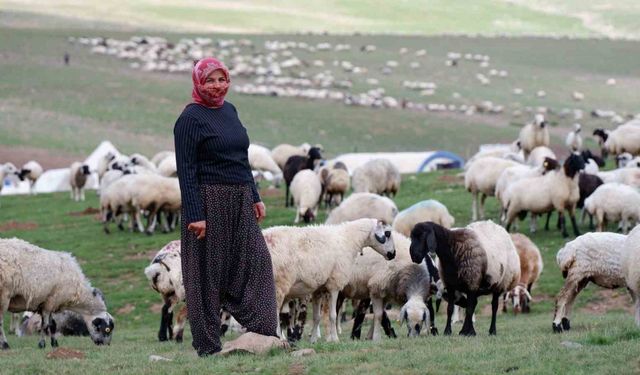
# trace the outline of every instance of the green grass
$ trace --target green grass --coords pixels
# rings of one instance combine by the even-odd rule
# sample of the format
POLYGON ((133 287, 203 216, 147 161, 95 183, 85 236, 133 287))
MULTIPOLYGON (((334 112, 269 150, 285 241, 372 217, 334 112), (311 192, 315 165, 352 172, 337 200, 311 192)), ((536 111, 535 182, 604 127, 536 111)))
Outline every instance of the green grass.
MULTIPOLYGON (((87 357, 79 361, 45 359, 50 349, 38 350, 36 337, 8 337, 13 350, 0 353, 3 370, 10 374, 47 373, 189 373, 207 371, 218 373, 237 373, 252 372, 280 374, 302 368, 308 373, 439 373, 452 372, 495 373, 515 370, 519 373, 633 373, 639 371, 637 353, 640 348, 640 334, 629 312, 614 309, 601 316, 584 309, 589 303, 606 303, 596 292, 598 288, 590 285, 578 298, 570 332, 560 335, 551 333, 553 298, 564 282, 555 263, 555 253, 565 242, 557 231, 540 231, 530 237, 541 249, 545 266, 541 279, 533 293, 538 302, 533 305, 531 314, 526 316, 499 315, 498 320, 498 337, 488 337, 489 316, 480 313, 476 326, 477 338, 443 337, 423 337, 412 340, 405 337, 406 328, 393 321, 399 340, 385 339, 379 343, 349 341, 350 323, 345 324, 341 343, 312 345, 305 339, 298 346, 302 348, 313 347, 319 354, 310 358, 296 359, 283 352, 275 352, 265 357, 239 355, 198 361, 191 349, 188 331, 184 344, 158 343, 156 339, 159 316, 150 308, 161 303, 159 296, 149 287, 143 273, 153 252, 171 240, 179 238, 179 233, 146 235, 116 231, 110 235, 104 234, 97 218, 92 215, 71 215, 97 205, 97 196, 89 191, 86 203, 73 203, 65 193, 2 197, 0 216, 0 236, 22 238, 45 248, 70 251, 78 258, 86 275, 105 292, 110 311, 116 318, 116 327, 111 347, 95 347, 88 338, 62 338, 61 346, 82 351, 87 357), (153 354, 173 359, 171 363, 150 363, 148 357, 153 354), (560 344, 566 340, 579 343, 581 348, 569 349, 560 344), (31 225, 30 229, 6 230, 21 225, 31 225), (118 312, 122 307, 135 306, 131 312, 118 312)), ((456 171, 404 176, 402 188, 395 200, 400 210, 422 199, 436 198, 447 205, 460 227, 470 220, 470 196, 455 177, 456 171)), ((294 215, 293 209, 284 209, 284 193, 263 192, 269 213, 263 227, 292 223, 294 215)), ((496 203, 490 199, 487 206, 487 216, 497 218, 496 203)), ((442 310, 436 319, 441 332, 445 317, 442 310)), ((482 297, 480 309, 485 308, 490 298, 482 297)), ((321 212, 320 221, 327 217, 321 212)), ((454 325, 454 333, 461 328, 454 325)), ((520 228, 528 227, 524 221, 520 228)))

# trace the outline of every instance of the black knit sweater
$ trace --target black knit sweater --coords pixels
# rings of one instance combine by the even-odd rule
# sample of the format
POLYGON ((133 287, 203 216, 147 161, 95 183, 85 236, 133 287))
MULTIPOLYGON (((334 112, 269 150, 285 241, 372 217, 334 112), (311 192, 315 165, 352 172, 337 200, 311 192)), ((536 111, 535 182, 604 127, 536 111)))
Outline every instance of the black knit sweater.
POLYGON ((183 221, 187 224, 198 221, 205 220, 204 205, 199 188, 200 184, 251 184, 254 202, 259 202, 260 198, 255 185, 248 159, 249 138, 246 130, 239 119, 236 108, 230 103, 225 101, 222 107, 213 109, 197 104, 188 105, 177 120, 174 127, 174 137, 178 175, 182 199, 183 221))

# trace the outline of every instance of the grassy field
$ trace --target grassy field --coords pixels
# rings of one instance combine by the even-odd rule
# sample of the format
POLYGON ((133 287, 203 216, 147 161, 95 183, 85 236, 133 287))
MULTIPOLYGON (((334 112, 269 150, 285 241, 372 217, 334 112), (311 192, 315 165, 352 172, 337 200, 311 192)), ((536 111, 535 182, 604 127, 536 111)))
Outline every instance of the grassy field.
MULTIPOLYGON (((341 343, 311 345, 304 339, 298 347, 313 347, 318 355, 298 360, 283 352, 274 352, 265 358, 239 355, 198 361, 190 348, 190 334, 186 335, 186 344, 158 343, 156 339, 159 316, 160 298, 147 284, 143 271, 155 251, 171 240, 179 238, 178 233, 149 236, 117 231, 109 236, 104 234, 95 215, 78 215, 87 208, 97 206, 97 197, 90 192, 85 203, 71 202, 66 193, 3 197, 0 215, 0 237, 16 236, 46 248, 72 251, 93 283, 105 292, 110 311, 116 317, 116 328, 112 345, 105 348, 93 346, 88 338, 62 338, 61 346, 82 351, 87 357, 79 361, 45 359, 46 350, 37 349, 37 337, 9 338, 12 350, 0 353, 3 372, 14 374, 45 373, 191 373, 201 371, 224 373, 254 372, 279 374, 284 373, 439 373, 451 372, 494 373, 517 370, 517 373, 637 373, 640 369, 637 354, 640 349, 640 331, 634 326, 628 297, 622 289, 606 294, 591 286, 580 296, 570 332, 558 336, 551 332, 553 300, 563 281, 555 262, 555 253, 565 242, 557 231, 535 233, 531 237, 543 253, 545 268, 534 294, 532 313, 527 316, 500 315, 498 321, 498 337, 488 337, 488 297, 482 298, 476 338, 444 337, 423 337, 412 340, 404 337, 407 329, 394 322, 399 339, 386 339, 379 343, 349 341, 348 336, 350 323, 346 323, 341 343), (175 360, 169 363, 150 363, 148 358, 152 353, 175 360), (582 344, 581 348, 565 348, 563 340, 582 344)), ((470 197, 455 176, 456 171, 405 177, 401 191, 395 200, 401 210, 419 200, 433 198, 445 203, 456 218, 456 225, 465 225, 470 219, 470 197)), ((268 209, 268 217, 263 227, 292 223, 295 211, 284 209, 283 193, 262 190, 268 209)), ((496 218, 495 201, 488 200, 488 216, 496 218)), ((437 324, 442 332, 445 316, 437 316, 437 324)))
MULTIPOLYGON (((406 0, 398 2, 365 0, 329 1, 310 0, 302 2, 290 0, 267 1, 261 0, 227 1, 222 0, 194 1, 165 0, 161 2, 150 0, 125 1, 121 0, 71 2, 64 0, 4 0, 3 9, 46 16, 38 23, 39 27, 63 27, 70 23, 88 27, 118 27, 132 30, 142 28, 159 30, 258 33, 320 32, 345 33, 361 32, 370 33, 418 34, 465 33, 499 34, 504 33, 517 35, 530 34, 592 36, 639 37, 640 29, 636 20, 640 10, 638 3, 632 0, 575 0, 559 2, 548 0, 406 0), (49 16, 65 17, 66 21, 54 20, 49 16)), ((8 21, 16 26, 33 25, 32 18, 19 17, 8 21)))

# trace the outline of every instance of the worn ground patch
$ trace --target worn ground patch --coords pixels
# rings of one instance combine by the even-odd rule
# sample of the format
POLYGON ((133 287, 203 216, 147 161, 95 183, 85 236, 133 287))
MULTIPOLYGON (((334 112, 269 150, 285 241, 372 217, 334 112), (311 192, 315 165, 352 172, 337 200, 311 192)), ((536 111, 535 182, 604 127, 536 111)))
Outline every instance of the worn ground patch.
POLYGON ((0 223, 0 233, 3 232, 17 230, 34 230, 38 228, 38 224, 34 222, 20 222, 12 220, 6 222, 0 223))

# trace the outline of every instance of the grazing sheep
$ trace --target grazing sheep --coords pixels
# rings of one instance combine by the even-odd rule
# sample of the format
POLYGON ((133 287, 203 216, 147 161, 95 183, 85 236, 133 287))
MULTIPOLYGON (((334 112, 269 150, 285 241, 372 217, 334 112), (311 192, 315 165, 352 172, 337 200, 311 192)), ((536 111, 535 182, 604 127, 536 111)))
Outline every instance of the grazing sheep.
POLYGON ((544 162, 547 158, 557 160, 556 154, 549 148, 545 146, 539 146, 532 149, 527 159, 527 164, 535 167, 542 166, 544 162))
POLYGON ((608 136, 603 145, 603 147, 607 149, 607 151, 614 155, 618 155, 625 152, 629 152, 633 155, 640 155, 640 120, 633 120, 625 124, 619 126, 614 130, 609 132, 608 136))
POLYGON ((287 161, 290 157, 295 155, 302 156, 308 155, 309 151, 311 148, 310 144, 304 143, 299 146, 293 146, 289 144, 281 144, 275 147, 271 151, 271 156, 281 170, 284 170, 284 167, 287 161))
POLYGON ((630 225, 635 225, 640 219, 640 193, 637 189, 630 186, 618 183, 606 183, 599 186, 584 202, 584 207, 590 215, 595 215, 597 223, 597 231, 602 232, 606 226, 608 221, 620 221, 623 234, 627 233, 630 225))
POLYGON ((566 146, 568 147, 570 152, 579 152, 582 147, 582 138, 580 133, 581 131, 581 125, 577 122, 574 126, 574 130, 568 133, 565 142, 566 146))
MULTIPOLYGON (((157 221, 157 217, 159 213, 179 215, 181 207, 181 196, 179 183, 177 178, 168 177, 152 174, 146 175, 139 175, 134 179, 134 183, 128 185, 131 200, 130 203, 133 208, 132 214, 140 232, 144 232, 149 235, 153 234, 157 221), (147 211, 149 216, 148 224, 145 230, 141 220, 141 211, 147 211)), ((169 232, 168 220, 165 220, 163 229, 165 233, 169 232)))
POLYGON ((455 222, 454 216, 451 216, 446 206, 436 200, 431 199, 419 202, 400 212, 395 218, 393 222, 393 227, 395 231, 397 231, 405 236, 410 236, 411 231, 416 224, 420 222, 430 221, 440 225, 448 229, 452 227, 455 222))
MULTIPOLYGON (((588 173, 580 173, 578 184, 579 188, 580 197, 577 203, 576 207, 582 209, 581 222, 583 225, 585 216, 589 213, 587 211, 584 207, 584 203, 587 198, 600 186, 605 183, 597 175, 593 175, 588 173)), ((590 230, 594 230, 593 219, 593 215, 589 214, 589 226, 590 230)))
POLYGON ((325 207, 331 208, 335 205, 339 205, 344 200, 344 196, 351 186, 351 180, 347 170, 343 163, 339 162, 332 167, 323 167, 319 169, 318 174, 322 184, 325 203, 325 207))
MULTIPOLYGON (((124 215, 134 215, 134 209, 131 196, 132 192, 131 186, 135 185, 137 180, 142 176, 133 174, 128 174, 122 176, 107 187, 100 196, 100 206, 101 216, 103 224, 103 228, 106 234, 110 233, 108 225, 111 220, 116 219, 120 230, 124 230, 123 223, 124 215)), ((130 228, 133 232, 133 219, 130 223, 130 228)))
POLYGON ((329 214, 326 220, 325 224, 337 224, 364 218, 374 218, 382 221, 387 224, 391 224, 398 213, 398 210, 394 202, 389 198, 370 193, 354 193, 345 200, 329 214))
POLYGON ((316 219, 318 207, 321 201, 322 195, 322 183, 316 173, 308 169, 304 169, 297 173, 293 179, 290 187, 296 209, 296 215, 294 223, 298 224, 301 216, 306 224, 316 219))
MULTIPOLYGON (((564 214, 565 209, 569 214, 575 235, 580 235, 575 218, 575 207, 579 198, 579 188, 578 183, 579 173, 584 167, 584 161, 579 155, 573 154, 563 163, 563 169, 546 173, 544 176, 521 179, 511 184, 507 190, 506 219, 506 227, 508 232, 515 218, 523 212, 529 212, 533 214, 549 213, 557 209, 559 216, 559 222, 563 237, 568 237, 564 214)), ((545 227, 548 228, 549 215, 545 227)))
POLYGON ((86 183, 88 177, 91 173, 88 165, 79 162, 75 162, 71 164, 70 171, 70 177, 69 181, 71 186, 71 199, 77 201, 85 201, 84 187, 86 183))
POLYGON ((271 156, 271 151, 265 147, 253 144, 250 144, 248 150, 248 159, 252 170, 260 171, 260 173, 269 172, 274 175, 274 183, 276 187, 278 187, 283 177, 283 173, 281 169, 271 156))
POLYGON ((157 167, 159 167, 161 162, 167 157, 171 157, 175 158, 175 152, 166 150, 167 151, 161 151, 157 153, 152 157, 151 162, 157 167))
POLYGON ((623 252, 622 269, 625 279, 626 285, 635 303, 635 322, 640 328, 640 226, 636 226, 628 235, 623 245, 623 252))
POLYGON ((559 250, 556 256, 556 261, 562 273, 565 282, 556 299, 555 310, 552 326, 554 332, 562 332, 570 329, 570 322, 571 310, 576 297, 591 281, 602 288, 615 289, 625 285, 625 280, 622 268, 622 260, 624 252, 624 243, 627 236, 618 233, 588 233, 578 237, 559 250))
POLYGON ((498 179, 503 171, 508 168, 521 165, 517 162, 505 159, 493 157, 483 157, 475 161, 465 173, 465 189, 471 193, 473 198, 472 203, 472 220, 484 219, 484 202, 486 197, 495 195, 496 186, 498 179), (482 194, 480 201, 478 198, 480 194, 482 194))
POLYGON ((290 157, 286 162, 283 170, 283 174, 286 186, 285 205, 287 208, 291 204, 289 199, 290 195, 290 186, 293 179, 298 172, 304 169, 309 169, 313 170, 317 161, 321 160, 322 156, 319 148, 315 147, 311 147, 307 156, 301 156, 295 155, 290 157))
POLYGON ((395 196, 399 190, 401 182, 401 177, 397 167, 395 167, 388 159, 373 159, 356 168, 353 172, 352 181, 353 191, 356 193, 366 192, 390 196, 395 196))
POLYGON ((43 169, 41 165, 37 162, 32 160, 24 164, 18 175, 21 181, 28 179, 30 186, 30 193, 35 194, 34 186, 37 180, 43 173, 43 169))
POLYGON ((413 261, 418 264, 431 254, 437 254, 439 261, 439 274, 447 291, 447 323, 444 331, 445 335, 451 335, 451 320, 456 300, 456 293, 464 293, 466 297, 466 314, 465 319, 460 335, 475 336, 472 318, 480 295, 492 294, 492 316, 489 334, 496 335, 496 318, 500 296, 505 292, 514 289, 520 278, 520 263, 516 249, 509 235, 504 228, 490 221, 474 222, 463 229, 450 230, 431 222, 417 224, 412 231, 410 253, 413 261))
POLYGON ((506 302, 511 298, 514 314, 521 312, 526 313, 530 313, 531 290, 534 283, 538 280, 543 269, 543 263, 541 254, 539 249, 527 236, 517 233, 511 234, 511 238, 518 253, 520 261, 520 279, 515 288, 506 293, 504 298, 503 313, 507 310, 506 302))
POLYGON ((519 138, 520 146, 524 153, 525 159, 527 159, 530 152, 537 146, 549 146, 550 142, 549 132, 547 127, 547 123, 542 114, 536 114, 534 118, 534 122, 526 125, 522 128, 519 134, 519 138))
POLYGON ((339 342, 337 333, 336 320, 337 314, 336 310, 338 294, 348 282, 355 259, 367 245, 391 261, 395 256, 395 250, 389 226, 375 219, 361 219, 337 225, 326 225, 306 227, 272 227, 262 232, 270 251, 273 265, 278 312, 286 299, 299 298, 312 295, 314 321, 311 342, 317 341, 320 321, 320 300, 325 291, 330 294, 330 333, 326 340, 339 342))
MULTIPOLYGON (((65 310, 57 313, 53 313, 51 318, 53 323, 56 327, 56 332, 54 336, 57 340, 62 336, 88 336, 89 332, 86 323, 80 314, 72 311, 65 310)), ((24 312, 17 330, 16 331, 16 336, 20 337, 41 332, 42 328, 42 317, 40 314, 31 312, 24 312)))
MULTIPOLYGON (((110 344, 114 324, 113 319, 107 311, 102 293, 97 289, 92 287, 83 274, 75 258, 69 253, 46 250, 19 239, 0 239, 0 322, 2 322, 4 313, 8 311, 15 313, 26 311, 36 311, 45 319, 39 343, 40 348, 45 348, 45 333, 49 335, 52 347, 57 347, 58 343, 55 337, 56 327, 51 324, 51 315, 62 310, 69 310, 81 314, 87 326, 93 342, 98 345, 110 344)), ((0 324, 0 348, 5 349, 9 348, 2 326, 0 324)))

